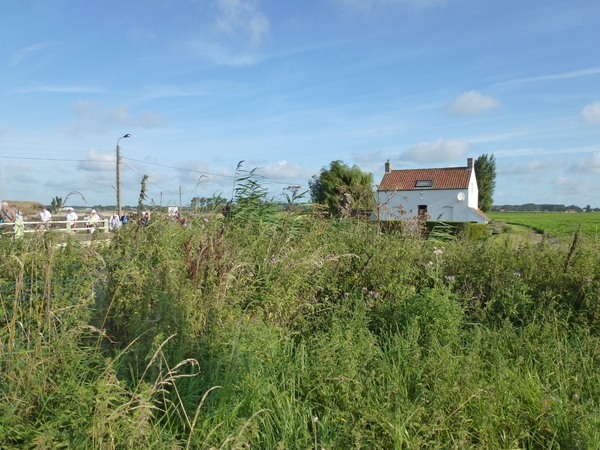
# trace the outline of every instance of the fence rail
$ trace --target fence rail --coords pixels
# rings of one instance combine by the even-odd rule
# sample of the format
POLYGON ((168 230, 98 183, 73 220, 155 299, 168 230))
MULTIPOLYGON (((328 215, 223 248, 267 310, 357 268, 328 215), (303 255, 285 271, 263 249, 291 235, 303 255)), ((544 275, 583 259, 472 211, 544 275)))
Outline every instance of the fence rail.
POLYGON ((44 231, 72 232, 88 232, 92 229, 107 233, 109 232, 109 219, 100 219, 94 223, 81 221, 58 221, 52 220, 48 222, 34 221, 30 222, 10 223, 6 223, 0 224, 0 228, 3 228, 5 233, 18 233, 17 228, 22 226, 22 232, 25 233, 44 231))

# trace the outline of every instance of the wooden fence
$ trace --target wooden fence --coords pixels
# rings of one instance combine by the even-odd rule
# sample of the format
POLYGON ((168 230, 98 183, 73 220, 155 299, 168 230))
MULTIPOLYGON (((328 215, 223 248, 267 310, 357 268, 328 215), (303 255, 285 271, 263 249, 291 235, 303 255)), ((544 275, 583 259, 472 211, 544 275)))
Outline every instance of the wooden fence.
POLYGON ((18 227, 22 226, 22 233, 30 233, 44 231, 50 231, 74 233, 79 233, 83 232, 90 233, 91 230, 109 233, 109 219, 100 219, 94 223, 81 221, 70 221, 64 220, 58 221, 52 220, 48 222, 35 221, 27 222, 22 222, 14 224, 8 223, 4 223, 0 225, 4 233, 19 234, 18 227))

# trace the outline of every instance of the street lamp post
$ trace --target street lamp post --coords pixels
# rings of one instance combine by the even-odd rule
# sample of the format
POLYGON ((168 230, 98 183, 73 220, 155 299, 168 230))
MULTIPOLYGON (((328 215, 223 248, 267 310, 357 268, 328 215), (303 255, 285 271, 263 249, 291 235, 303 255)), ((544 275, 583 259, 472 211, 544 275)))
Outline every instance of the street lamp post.
POLYGON ((126 134, 117 140, 116 151, 116 186, 117 206, 117 210, 120 218, 122 214, 121 197, 120 171, 120 165, 121 161, 119 141, 124 138, 130 138, 131 134, 126 134))

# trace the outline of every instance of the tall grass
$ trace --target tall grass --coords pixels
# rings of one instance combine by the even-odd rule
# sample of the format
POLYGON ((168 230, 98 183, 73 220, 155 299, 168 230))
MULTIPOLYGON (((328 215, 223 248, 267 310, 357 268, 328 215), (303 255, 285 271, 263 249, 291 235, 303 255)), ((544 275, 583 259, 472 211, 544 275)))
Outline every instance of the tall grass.
POLYGON ((90 247, 54 242, 52 234, 18 241, 0 240, 0 448, 256 448, 477 449, 517 448, 540 449, 597 448, 600 441, 600 250, 595 241, 581 240, 574 250, 547 244, 515 244, 507 240, 467 241, 430 241, 381 232, 375 224, 347 219, 327 221, 308 215, 281 213, 272 207, 249 173, 227 215, 197 216, 186 228, 165 218, 148 227, 126 226, 107 244, 95 240, 90 247))

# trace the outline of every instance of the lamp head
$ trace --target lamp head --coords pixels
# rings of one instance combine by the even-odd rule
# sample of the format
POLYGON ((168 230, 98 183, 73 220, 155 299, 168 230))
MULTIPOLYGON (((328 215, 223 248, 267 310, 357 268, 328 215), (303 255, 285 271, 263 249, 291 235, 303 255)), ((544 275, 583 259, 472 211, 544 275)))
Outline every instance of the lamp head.
POLYGON ((131 135, 129 134, 127 134, 122 137, 124 138, 130 138, 131 135))

